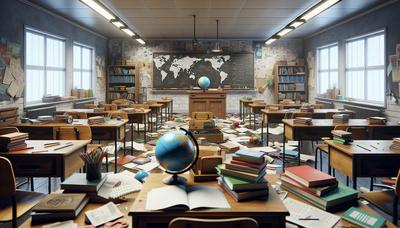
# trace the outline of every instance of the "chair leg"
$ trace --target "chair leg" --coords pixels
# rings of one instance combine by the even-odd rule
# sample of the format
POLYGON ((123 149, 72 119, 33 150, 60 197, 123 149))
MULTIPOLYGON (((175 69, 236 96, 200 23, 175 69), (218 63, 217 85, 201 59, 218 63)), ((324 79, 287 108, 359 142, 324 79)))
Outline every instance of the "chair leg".
POLYGON ((322 167, 323 159, 322 154, 322 150, 319 150, 320 156, 320 171, 322 171, 322 167))
POLYGON ((318 153, 318 148, 316 148, 315 151, 315 155, 314 168, 317 169, 317 165, 318 155, 317 157, 318 153))
POLYGON ((396 225, 397 227, 398 223, 398 204, 399 200, 398 196, 395 196, 393 202, 394 200, 393 204, 393 208, 392 223, 396 225))
POLYGON ((12 226, 13 228, 17 228, 17 204, 15 195, 11 197, 12 203, 12 226))
POLYGON ((346 176, 346 186, 349 186, 349 178, 350 177, 346 176))
POLYGON ((370 191, 373 191, 373 187, 374 179, 375 178, 371 177, 370 182, 370 191))
POLYGON ((30 177, 30 185, 31 191, 34 191, 34 178, 32 177, 30 177))
POLYGON ((335 178, 335 169, 333 167, 332 172, 332 173, 335 178))

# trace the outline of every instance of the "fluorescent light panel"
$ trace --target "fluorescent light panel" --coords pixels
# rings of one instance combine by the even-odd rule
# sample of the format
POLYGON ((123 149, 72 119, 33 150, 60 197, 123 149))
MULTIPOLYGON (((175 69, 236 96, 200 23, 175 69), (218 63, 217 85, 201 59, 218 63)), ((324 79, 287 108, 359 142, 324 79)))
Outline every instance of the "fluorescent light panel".
POLYGON ((340 0, 326 0, 326 1, 314 8, 313 8, 304 14, 301 18, 302 19, 307 21, 324 11, 339 1, 340 0))
POLYGON ((96 1, 94 0, 80 0, 84 3, 101 15, 106 18, 106 19, 110 21, 111 20, 115 19, 115 16, 112 14, 106 9, 96 1))
POLYGON ((271 38, 269 39, 264 43, 267 45, 271 44, 272 43, 278 39, 275 38, 271 38))
POLYGON ((125 26, 122 22, 118 21, 112 21, 114 22, 110 22, 118 28, 124 27, 125 26))
POLYGON ((135 34, 131 29, 127 28, 125 28, 121 29, 121 30, 130 36, 135 36, 135 34))
POLYGON ((136 40, 136 41, 143 45, 145 45, 145 41, 143 39, 139 38, 137 39, 136 40))
POLYGON ((291 22, 290 27, 292 27, 296 28, 302 25, 303 23, 304 25, 304 21, 296 21, 292 23, 291 22))
POLYGON ((277 35, 281 37, 282 37, 292 31, 293 31, 293 28, 284 28, 284 29, 280 31, 277 35))

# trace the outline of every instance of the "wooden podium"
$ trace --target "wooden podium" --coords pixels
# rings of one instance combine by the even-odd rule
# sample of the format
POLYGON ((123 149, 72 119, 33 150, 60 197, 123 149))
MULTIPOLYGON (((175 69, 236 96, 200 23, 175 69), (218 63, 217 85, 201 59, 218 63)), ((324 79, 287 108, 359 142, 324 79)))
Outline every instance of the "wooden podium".
POLYGON ((193 112, 211 112, 219 118, 224 119, 226 118, 226 92, 222 90, 191 90, 188 91, 189 99, 189 115, 191 116, 193 112))

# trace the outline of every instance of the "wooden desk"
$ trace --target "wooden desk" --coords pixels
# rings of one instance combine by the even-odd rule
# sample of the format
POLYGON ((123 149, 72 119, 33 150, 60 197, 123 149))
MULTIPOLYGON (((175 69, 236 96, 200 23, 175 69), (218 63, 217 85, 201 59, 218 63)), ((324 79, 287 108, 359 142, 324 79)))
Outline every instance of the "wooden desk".
POLYGON ((239 112, 241 120, 242 119, 244 119, 246 115, 248 112, 247 113, 248 104, 252 103, 256 101, 263 101, 261 100, 245 99, 240 99, 240 105, 239 103, 240 107, 238 108, 240 108, 239 112))
MULTIPOLYGON (((55 132, 58 127, 69 127, 86 125, 90 126, 92 133, 92 140, 113 140, 115 145, 114 150, 115 148, 115 159, 117 159, 117 141, 124 140, 124 146, 125 144, 125 131, 126 123, 128 123, 128 120, 114 120, 107 121, 103 124, 94 124, 88 125, 87 119, 74 119, 74 122, 71 124, 54 122, 40 123, 19 123, 12 125, 18 128, 22 132, 29 133, 29 138, 38 140, 45 139, 55 139, 55 132)), ((115 172, 117 172, 117 165, 115 162, 115 172)))
POLYGON ((151 111, 151 109, 145 109, 142 111, 138 111, 127 113, 128 115, 129 122, 131 125, 131 151, 133 148, 133 124, 136 123, 137 125, 137 131, 138 135, 140 133, 139 124, 143 123, 144 125, 144 141, 146 144, 147 138, 146 134, 147 132, 147 123, 149 122, 148 115, 151 111))
MULTIPOLYGON (((151 120, 153 116, 154 113, 156 117, 155 124, 155 129, 158 130, 158 121, 159 115, 162 111, 162 108, 164 105, 160 103, 149 103, 151 104, 147 104, 151 110, 150 115, 151 120)), ((151 125, 151 131, 153 131, 153 125, 151 125)), ((161 125, 163 124, 162 121, 162 115, 161 118, 161 125)))
MULTIPOLYGON (((364 204, 360 202, 358 202, 357 208, 361 210, 365 211, 376 216, 383 217, 376 212, 376 211, 364 204)), ((338 223, 334 226, 338 228, 340 227, 342 228, 346 227, 351 228, 356 228, 357 226, 342 219, 340 219, 338 223)), ((280 182, 279 178, 281 174, 275 174, 271 175, 267 175, 267 177, 268 181, 272 184, 277 184, 275 183, 280 182)), ((294 199, 312 206, 315 207, 315 206, 309 203, 309 202, 298 196, 289 192, 288 193, 287 197, 294 199)), ((386 227, 389 228, 395 228, 396 226, 390 222, 391 221, 386 220, 386 227)), ((341 210, 343 211, 338 211, 334 213, 338 216, 342 217, 345 211, 346 210, 341 210)))
MULTIPOLYGON (((282 103, 278 105, 281 105, 283 109, 300 109, 304 103, 290 103, 286 104, 282 103)), ((319 109, 322 108, 323 104, 311 104, 315 109, 319 109)))
POLYGON ((189 116, 191 116, 193 112, 212 112, 214 116, 216 116, 221 119, 226 119, 226 91, 218 90, 191 90, 188 91, 189 101, 189 116))
MULTIPOLYGON (((255 200, 247 202, 236 202, 228 193, 224 193, 231 207, 230 209, 214 209, 185 211, 149 211, 145 210, 147 198, 147 194, 151 189, 166 186, 162 183, 162 179, 165 178, 165 174, 151 174, 149 178, 138 195, 130 210, 129 215, 132 216, 132 225, 136 228, 142 228, 154 225, 161 225, 166 226, 173 218, 180 217, 209 218, 222 218, 245 217, 250 217, 256 219, 259 223, 260 227, 285 227, 285 217, 289 213, 274 190, 269 185, 269 196, 268 200, 255 200)), ((205 185, 220 188, 215 180, 212 182, 202 182, 201 185, 205 185)), ((188 184, 193 184, 190 176, 188 184)))
POLYGON ((352 178, 353 188, 357 189, 357 177, 389 177, 396 176, 400 167, 400 151, 390 149, 390 145, 392 144, 392 140, 356 140, 350 145, 345 145, 339 144, 331 140, 327 140, 324 142, 328 144, 328 153, 329 175, 331 172, 331 167, 345 175, 352 178))
MULTIPOLYGON (((84 163, 82 159, 79 156, 81 152, 85 152, 87 146, 90 142, 90 140, 26 140, 28 147, 32 147, 34 148, 15 152, 0 152, 0 155, 9 159, 13 165, 15 177, 60 177, 62 181, 76 171, 83 167, 84 163), (55 151, 53 149, 59 147, 44 148, 44 143, 59 142, 63 145, 67 142, 72 142, 74 145, 55 151), (44 149, 48 149, 48 152, 42 152, 34 153, 33 151, 45 150, 44 149)), ((50 182, 48 186, 50 194, 51 191, 51 186, 50 182)))
MULTIPOLYGON (((269 142, 269 124, 272 123, 281 123, 283 119, 288 118, 290 118, 291 115, 295 113, 300 113, 302 112, 298 109, 291 109, 273 110, 263 109, 261 110, 262 116, 261 132, 261 136, 262 142, 264 139, 264 123, 266 123, 267 131, 267 146, 269 142)), ((313 113, 313 118, 316 119, 331 119, 327 117, 333 114, 350 114, 348 115, 353 116, 355 115, 354 111, 349 110, 329 109, 315 109, 313 113)))
MULTIPOLYGON (((285 151, 285 143, 286 139, 299 141, 299 154, 301 151, 301 140, 319 140, 323 137, 331 137, 331 132, 336 126, 353 127, 366 127, 368 132, 368 138, 372 140, 375 139, 389 140, 395 137, 400 137, 400 125, 396 123, 391 123, 389 122, 384 125, 372 125, 368 124, 368 120, 364 119, 350 119, 348 123, 342 124, 334 124, 332 119, 313 119, 311 125, 299 124, 294 124, 294 119, 283 119, 282 121, 284 125, 283 142, 283 152, 285 151)), ((285 167, 285 153, 283 153, 283 168, 285 167)), ((298 163, 300 162, 298 159, 298 163)))
POLYGON ((261 110, 265 108, 267 104, 263 102, 254 102, 247 105, 249 106, 251 111, 250 116, 250 129, 252 126, 251 127, 252 118, 253 120, 253 129, 255 128, 256 122, 256 114, 262 114, 261 110), (253 118, 252 117, 253 115, 253 118))
MULTIPOLYGON (((163 104, 162 108, 163 110, 164 109, 166 116, 167 114, 167 119, 172 118, 173 110, 173 99, 159 99, 155 100, 152 101, 156 101, 158 103, 163 104)), ((163 118, 162 115, 162 109, 161 111, 161 118, 163 118)))

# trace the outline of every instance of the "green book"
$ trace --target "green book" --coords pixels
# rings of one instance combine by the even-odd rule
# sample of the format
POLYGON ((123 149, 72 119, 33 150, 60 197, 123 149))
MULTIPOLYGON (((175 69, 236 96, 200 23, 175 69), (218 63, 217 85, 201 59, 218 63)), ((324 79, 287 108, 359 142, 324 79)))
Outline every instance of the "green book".
POLYGON ((343 215, 343 219, 349 222, 365 228, 381 228, 385 226, 385 219, 382 218, 371 214, 361 210, 354 207, 350 207, 343 215))
POLYGON ((268 189, 268 182, 265 180, 263 180, 259 182, 254 182, 239 178, 225 175, 222 175, 223 180, 229 189, 233 191, 238 191, 253 190, 257 190, 268 189))
POLYGON ((75 173, 69 177, 64 181, 62 182, 60 187, 66 191, 69 192, 97 192, 104 183, 106 180, 106 174, 103 173, 101 177, 99 180, 93 181, 88 181, 86 178, 86 173, 75 173))

